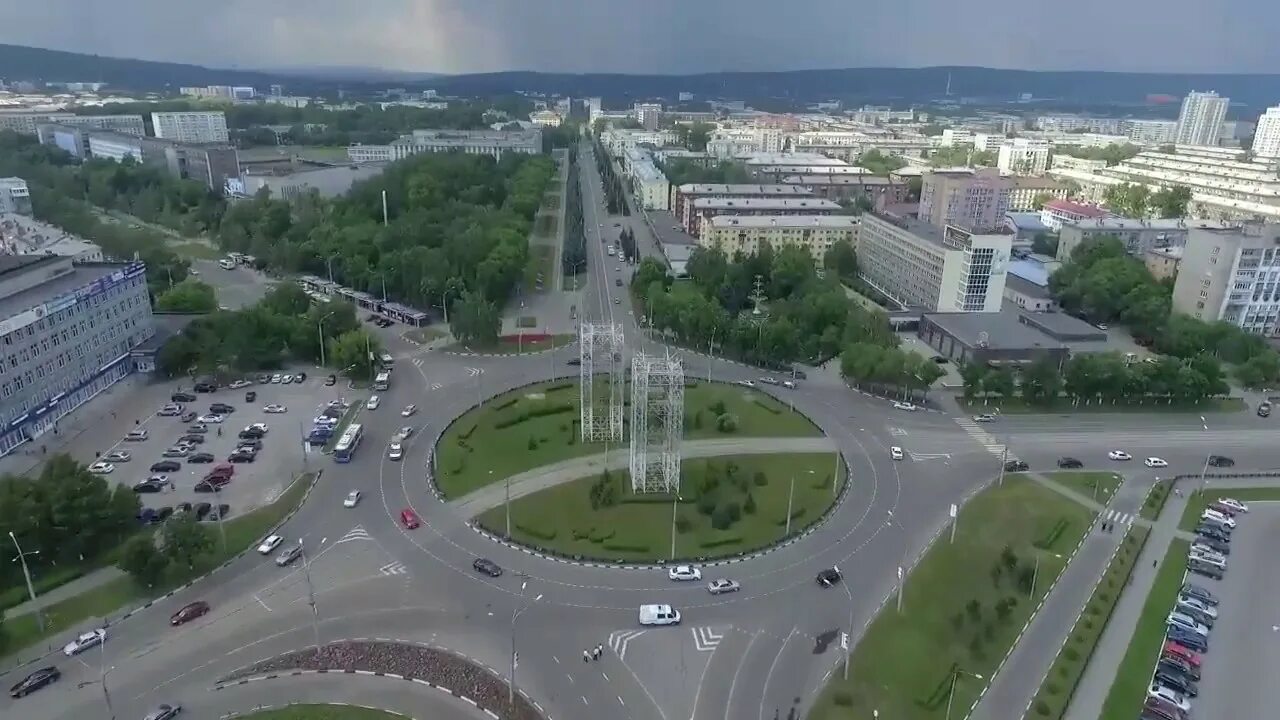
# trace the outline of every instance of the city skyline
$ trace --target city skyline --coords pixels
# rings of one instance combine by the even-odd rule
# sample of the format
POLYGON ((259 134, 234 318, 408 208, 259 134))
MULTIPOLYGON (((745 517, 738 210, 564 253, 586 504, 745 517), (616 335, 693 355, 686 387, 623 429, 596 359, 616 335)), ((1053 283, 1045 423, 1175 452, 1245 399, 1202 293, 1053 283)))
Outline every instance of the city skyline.
POLYGON ((461 73, 519 70, 653 74, 858 67, 911 67, 959 65, 1036 70, 1102 70, 1144 72, 1267 72, 1280 65, 1280 49, 1268 40, 1269 29, 1280 23, 1280 6, 1249 0, 1181 9, 1179 22, 1157 26, 1148 20, 1168 8, 1151 0, 1116 5, 1098 0, 1080 0, 1071 13, 1010 0, 979 0, 962 8, 932 0, 908 0, 890 7, 855 8, 838 0, 816 0, 798 17, 794 8, 762 0, 709 0, 691 5, 668 0, 637 4, 561 0, 535 5, 507 0, 383 0, 375 14, 366 6, 327 0, 301 5, 274 0, 198 6, 143 0, 121 0, 110 5, 83 0, 50 0, 39 5, 19 4, 0 9, 0 42, 112 56, 247 69, 348 66, 422 72, 461 73), (202 32, 176 31, 197 26, 202 32))

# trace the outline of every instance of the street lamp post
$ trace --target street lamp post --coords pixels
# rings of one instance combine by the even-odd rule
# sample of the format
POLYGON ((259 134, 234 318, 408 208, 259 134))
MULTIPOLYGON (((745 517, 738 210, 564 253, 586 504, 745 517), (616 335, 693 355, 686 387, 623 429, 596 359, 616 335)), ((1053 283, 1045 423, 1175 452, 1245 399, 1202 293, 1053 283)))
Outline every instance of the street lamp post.
POLYGON ((841 456, 838 451, 835 455, 835 460, 833 472, 832 489, 833 497, 838 494, 838 479, 840 475, 841 456))
MULTIPOLYGON (((1034 598, 1036 585, 1038 580, 1038 572, 1042 551, 1037 550, 1035 554, 1035 561, 1031 586, 1029 594, 1029 598, 1034 598)), ((1060 559, 1064 556, 1060 554, 1054 553, 1047 553, 1056 558, 1060 559)))
MULTIPOLYGON (((793 505, 795 478, 793 473, 790 480, 788 499, 787 513, 784 537, 790 537, 790 533, 793 505)), ((815 470, 807 470, 808 474, 813 475, 815 470)))
POLYGON ((332 311, 319 319, 317 324, 318 328, 318 333, 320 356, 320 365, 325 367, 325 341, 323 333, 323 325, 324 321, 333 315, 337 311, 332 311))
POLYGON ((508 705, 514 707, 514 702, 517 662, 516 639, 516 623, 520 616, 529 608, 530 604, 540 601, 544 595, 540 594, 528 603, 523 603, 524 593, 528 583, 527 579, 521 584, 520 597, 523 604, 513 612, 511 623, 511 670, 509 680, 508 705))
POLYGON ((28 553, 23 551, 20 546, 13 531, 9 531, 9 535, 18 553, 15 559, 20 562, 23 572, 30 599, 35 609, 39 629, 43 633, 45 629, 45 620, 43 611, 38 602, 37 597, 25 558, 27 554, 35 555, 40 554, 38 550, 32 551, 28 553))
POLYGON ((678 503, 681 498, 677 490, 673 495, 671 534, 671 544, 670 559, 674 560, 676 555, 677 513, 678 503))
POLYGON ((713 328, 708 345, 707 379, 708 384, 712 382, 712 362, 714 355, 714 340, 716 332, 716 328, 713 328))
POLYGON ((303 561, 304 575, 308 590, 308 603, 312 611, 312 624, 317 657, 319 656, 321 648, 318 621, 318 611, 315 599, 315 595, 314 586, 309 571, 310 559, 305 549, 302 538, 299 538, 298 545, 301 551, 303 561))
POLYGON ((983 675, 966 671, 958 668, 953 671, 950 685, 950 689, 948 695, 948 701, 945 720, 950 720, 951 715, 952 703, 954 696, 955 689, 958 678, 961 674, 967 675, 976 679, 981 680, 985 679, 983 675))
MULTIPOLYGON (((852 593, 847 581, 841 572, 841 586, 845 591, 849 600, 849 622, 847 629, 848 640, 844 643, 845 657, 843 672, 843 679, 847 681, 851 657, 852 637, 855 609, 852 593)), ((839 569, 834 565, 832 569, 839 573, 839 569)))
POLYGON ((897 593, 897 609, 900 614, 903 610, 905 577, 905 567, 907 563, 908 546, 907 545, 907 537, 905 529, 896 519, 894 512, 891 509, 887 514, 886 524, 895 526, 901 533, 903 544, 903 550, 902 559, 897 569, 898 584, 897 593))
MULTIPOLYGON (((507 473, 505 479, 505 513, 506 539, 511 540, 511 520, 510 473, 507 473)), ((492 476, 494 470, 490 470, 488 475, 492 476)))

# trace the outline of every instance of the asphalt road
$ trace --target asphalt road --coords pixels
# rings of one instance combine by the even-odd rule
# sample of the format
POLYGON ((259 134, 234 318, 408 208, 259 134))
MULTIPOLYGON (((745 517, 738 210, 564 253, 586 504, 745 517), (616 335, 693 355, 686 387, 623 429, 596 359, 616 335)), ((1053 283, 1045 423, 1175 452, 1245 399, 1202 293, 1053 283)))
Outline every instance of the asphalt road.
MULTIPOLYGON (((474 710, 444 702, 437 691, 407 683, 389 690, 381 678, 292 679, 212 692, 218 677, 254 661, 311 644, 347 638, 396 638, 445 646, 509 673, 513 646, 519 655, 516 683, 558 720, 610 717, 708 720, 781 717, 805 709, 841 657, 831 633, 851 629, 855 637, 895 586, 896 567, 919 552, 947 517, 948 506, 997 474, 1003 443, 1037 469, 1047 469, 1059 455, 1074 454, 1091 467, 1114 469, 1104 453, 1119 446, 1139 458, 1155 454, 1171 462, 1169 470, 1151 471, 1134 462, 1122 468, 1137 487, 1151 482, 1158 473, 1197 472, 1210 451, 1234 455, 1240 470, 1274 466, 1270 425, 1249 414, 1210 417, 1207 425, 1185 415, 1110 415, 1009 418, 981 427, 936 413, 892 411, 888 402, 862 395, 822 375, 793 390, 766 388, 821 425, 851 468, 849 491, 831 518, 812 533, 782 549, 705 574, 736 578, 744 589, 730 596, 710 596, 700 584, 671 584, 662 571, 592 567, 543 559, 486 539, 432 492, 427 478, 431 446, 448 421, 493 394, 556 375, 574 377, 574 347, 527 357, 469 357, 426 351, 400 341, 394 328, 380 332, 398 361, 380 409, 362 414, 366 437, 351 464, 314 459, 324 471, 308 501, 282 531, 289 542, 304 541, 316 611, 302 564, 280 569, 269 558, 251 552, 220 573, 111 627, 105 649, 53 660, 65 674, 58 684, 21 700, 0 699, 0 716, 33 719, 107 717, 101 683, 105 676, 116 718, 140 717, 159 702, 181 702, 197 720, 264 703, 342 697, 386 698, 387 707, 428 708, 433 718, 474 718, 474 710), (669 601, 685 613, 680 627, 642 628, 635 622, 638 605, 669 601), (195 623, 172 629, 165 621, 174 610, 195 599, 208 600, 214 611, 195 623), (390 461, 384 450, 391 434, 406 423, 416 428, 403 461, 390 461), (849 592, 815 586, 814 573, 835 564, 843 570, 849 592), (476 557, 489 557, 508 570, 498 579, 476 574, 470 566, 476 557), (418 530, 404 530, 396 518, 408 506, 426 521, 418 530), (581 651, 600 643, 610 648, 601 661, 584 663, 581 651), (341 502, 351 488, 363 491, 363 502, 351 510, 341 502), (905 448, 907 460, 892 462, 888 447, 905 448), (398 410, 411 402, 421 409, 410 419, 398 410)), ((641 336, 598 232, 617 235, 602 205, 594 162, 588 152, 582 161, 591 273, 579 306, 585 318, 623 323, 630 347, 641 336)), ((692 373, 727 381, 758 378, 760 371, 676 350, 692 373)))

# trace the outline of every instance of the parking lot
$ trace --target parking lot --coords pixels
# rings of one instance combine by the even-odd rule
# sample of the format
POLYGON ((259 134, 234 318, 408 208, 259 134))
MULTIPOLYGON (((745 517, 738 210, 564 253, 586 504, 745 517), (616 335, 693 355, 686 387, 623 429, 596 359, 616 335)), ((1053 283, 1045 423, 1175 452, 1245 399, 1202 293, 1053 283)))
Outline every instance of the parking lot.
POLYGON ((1237 515, 1238 525, 1230 543, 1229 570, 1220 582, 1192 575, 1195 582, 1211 590, 1219 598, 1218 617, 1212 629, 1211 645, 1205 657, 1199 697, 1195 701, 1195 716, 1203 718, 1253 718, 1274 717, 1280 702, 1280 688, 1274 681, 1280 662, 1280 612, 1276 608, 1276 598, 1280 596, 1280 568, 1271 555, 1280 545, 1280 503, 1250 502, 1250 513, 1237 515))
POLYGON ((173 483, 157 492, 138 493, 145 508, 175 507, 182 502, 224 504, 231 506, 228 518, 273 501, 295 475, 322 460, 318 447, 304 453, 302 435, 310 426, 319 406, 347 392, 341 384, 326 388, 323 374, 309 374, 306 382, 286 384, 255 384, 235 390, 223 388, 211 393, 198 393, 196 402, 182 403, 184 409, 204 416, 215 402, 234 407, 221 424, 205 423, 204 441, 195 445, 189 453, 211 453, 213 462, 189 463, 187 457, 163 458, 164 452, 178 443, 179 438, 189 433, 190 424, 178 417, 154 415, 132 427, 121 426, 115 444, 98 450, 104 459, 113 451, 128 452, 131 460, 111 463, 115 469, 104 477, 130 487, 155 475, 163 475, 173 483), (218 465, 224 464, 240 442, 239 432, 252 423, 263 423, 268 427, 255 461, 234 463, 234 479, 214 493, 195 491, 196 484, 218 465), (178 471, 150 472, 152 464, 168 459, 179 463, 178 471), (125 435, 133 429, 146 430, 146 440, 126 442, 125 435), (266 413, 263 408, 271 403, 285 406, 285 413, 266 413), (257 394, 253 402, 245 402, 248 390, 257 394))

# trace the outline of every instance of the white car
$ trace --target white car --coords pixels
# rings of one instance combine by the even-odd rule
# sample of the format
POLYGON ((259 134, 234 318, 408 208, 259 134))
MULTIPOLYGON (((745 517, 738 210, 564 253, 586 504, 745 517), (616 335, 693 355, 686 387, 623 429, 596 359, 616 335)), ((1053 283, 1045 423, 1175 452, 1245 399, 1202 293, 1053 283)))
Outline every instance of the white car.
POLYGON ((344 507, 349 508, 355 508, 361 499, 361 492, 358 490, 352 490, 346 497, 343 502, 344 507))
POLYGON ((259 431, 265 434, 268 432, 269 428, 267 424, 262 422, 257 422, 249 424, 245 428, 245 430, 250 430, 259 431))
POLYGON ((670 568, 668 575, 670 580, 677 581, 697 581, 701 580, 702 576, 700 569, 687 565, 680 565, 670 568))
POLYGON ((1167 625, 1177 627, 1197 634, 1203 637, 1207 637, 1209 633, 1209 628, 1193 619, 1190 615, 1176 611, 1172 611, 1167 618, 1167 625))
POLYGON ((1238 513, 1245 513, 1249 512, 1248 506, 1242 502, 1232 498, 1218 498, 1217 502, 1220 504, 1233 509, 1238 513))
POLYGON ((177 416, 182 413, 182 407, 178 405, 167 405, 157 412, 157 415, 164 417, 177 416))
POLYGON ((892 446, 890 449, 891 458, 896 461, 897 460, 904 460, 904 453, 901 447, 896 446, 892 446))
POLYGON ((260 554, 269 555, 274 549, 280 545, 283 540, 282 536, 276 535, 271 535, 264 540, 257 548, 257 550, 260 554))
POLYGON ((898 410, 909 411, 914 411, 918 409, 914 404, 900 401, 895 401, 893 404, 893 408, 898 410))
POLYGON ((281 381, 282 384, 291 384, 294 379, 294 375, 290 374, 286 374, 282 376, 281 381))
POLYGON ((1185 696, 1175 690, 1155 681, 1148 689, 1147 693, 1148 697, 1158 698, 1174 705, 1180 710, 1185 713, 1190 711, 1191 705, 1185 696))
POLYGON ((771 385, 777 385, 778 381, 774 378, 770 376, 760 377, 760 382, 771 385))
POLYGON ((224 420, 224 416, 215 414, 206 414, 197 418, 197 423, 210 424, 221 424, 224 420))
POLYGON ((98 474, 109 474, 113 472, 115 468, 112 463, 99 461, 92 464, 87 468, 91 473, 98 474))
POLYGON ((715 595, 739 591, 740 587, 739 583, 730 579, 717 579, 710 582, 707 587, 709 593, 715 595))
POLYGON ((1204 558, 1220 564, 1225 564, 1227 560, 1226 556, 1207 545, 1196 543, 1191 546, 1189 552, 1189 556, 1193 557, 1204 558))
POLYGON ((755 388, 755 382, 748 380, 741 380, 736 382, 741 386, 755 388))
POLYGON ((1215 620, 1218 616, 1217 608, 1210 606, 1195 598, 1183 595, 1177 599, 1177 607, 1180 612, 1189 609, 1215 620))
POLYGON ((410 404, 405 407, 401 412, 402 417, 409 417, 413 415, 418 411, 416 405, 410 404))
POLYGON ((1132 456, 1127 452, 1120 450, 1111 450, 1108 454, 1109 459, 1117 461, 1127 461, 1132 459, 1132 456))
POLYGON ((229 389, 240 389, 245 387, 249 387, 252 383, 246 380, 240 379, 242 380, 237 380, 229 384, 229 389))
POLYGON ((167 485, 169 482, 169 476, 165 474, 151 474, 148 479, 147 482, 155 484, 167 485))
POLYGON ((794 382, 790 380, 785 380, 781 383, 783 387, 789 389, 795 389, 796 386, 794 382))
POLYGON ((403 457, 403 446, 399 443, 391 443, 388 448, 388 459, 393 460, 401 460, 403 457))
POLYGON ((270 383, 275 384, 280 384, 282 381, 282 375, 278 374, 273 374, 270 380, 270 383))
POLYGON ((324 415, 313 417, 313 425, 327 427, 332 429, 334 427, 338 424, 339 420, 338 418, 324 415))
POLYGON ((263 407, 263 412, 271 414, 282 414, 287 412, 287 407, 279 404, 269 404, 263 407))
POLYGON ((1211 520, 1227 527, 1233 530, 1236 528, 1237 524, 1236 520, 1224 514, 1211 509, 1206 509, 1201 516, 1201 520, 1211 520))
POLYGON ((371 395, 366 404, 366 409, 371 411, 375 410, 379 407, 380 403, 380 397, 377 395, 371 395))
POLYGON ((1147 457, 1144 462, 1145 466, 1152 468, 1163 468, 1168 467, 1168 463, 1163 459, 1156 457, 1147 457))
POLYGON ((102 461, 113 463, 120 462, 129 462, 131 459, 131 454, 125 451, 114 451, 103 456, 102 461))
POLYGON ((82 633, 73 640, 64 645, 63 652, 68 657, 74 656, 88 649, 101 644, 105 641, 106 633, 105 628, 100 628, 82 633))
POLYGON ((987 423, 996 421, 996 416, 992 414, 981 414, 973 417, 973 422, 983 423, 987 423))

